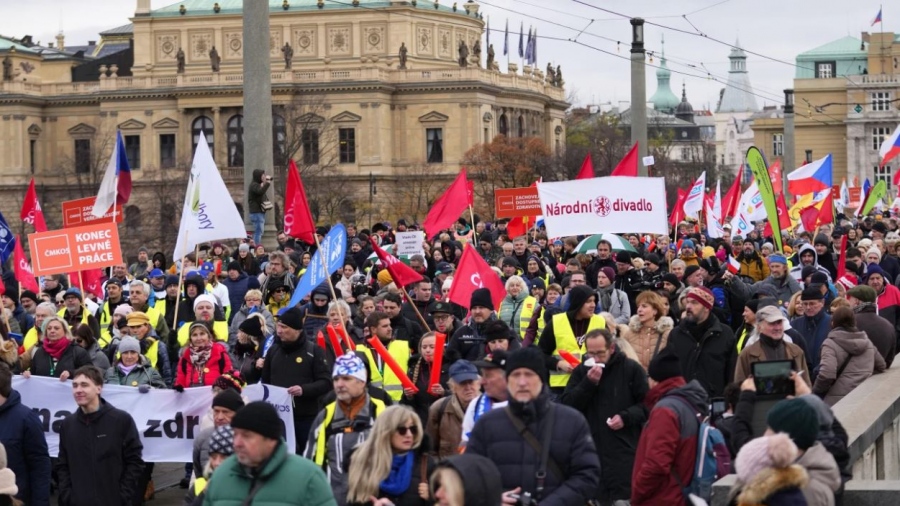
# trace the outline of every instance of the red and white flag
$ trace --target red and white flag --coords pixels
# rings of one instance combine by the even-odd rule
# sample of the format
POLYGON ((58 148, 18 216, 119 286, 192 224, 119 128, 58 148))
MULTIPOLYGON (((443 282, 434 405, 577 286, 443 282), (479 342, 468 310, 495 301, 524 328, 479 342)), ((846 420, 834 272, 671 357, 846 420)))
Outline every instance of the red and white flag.
POLYGON ((727 268, 730 273, 737 275, 740 271, 740 263, 732 256, 728 256, 728 263, 727 268))
POLYGON ((103 269, 88 269, 80 272, 80 278, 78 271, 68 273, 71 285, 78 288, 82 291, 83 297, 89 293, 94 295, 99 298, 104 298, 103 287, 103 278, 104 276, 103 269), (85 286, 81 286, 82 279, 85 286))
POLYGON ((34 275, 32 268, 25 255, 18 236, 16 238, 14 252, 14 272, 16 279, 23 288, 30 290, 36 293, 41 293, 34 275))
POLYGON ((369 237, 374 251, 383 265, 388 271, 392 279, 398 287, 405 287, 412 283, 422 280, 423 276, 410 267, 403 263, 401 261, 378 246, 373 237, 369 237))
POLYGON ((23 202, 20 214, 20 219, 24 222, 30 224, 35 228, 36 232, 46 232, 47 228, 41 206, 38 200, 36 192, 34 179, 32 178, 23 202))
POLYGON ((506 294, 504 283, 500 278, 490 267, 482 257, 477 253, 473 247, 466 247, 463 252, 449 294, 449 301, 466 308, 470 308, 471 296, 473 291, 479 288, 487 288, 491 294, 495 309, 498 309, 501 302, 506 294))
POLYGON ((703 206, 706 182, 706 175, 704 171, 689 190, 682 207, 685 215, 697 217, 703 206))

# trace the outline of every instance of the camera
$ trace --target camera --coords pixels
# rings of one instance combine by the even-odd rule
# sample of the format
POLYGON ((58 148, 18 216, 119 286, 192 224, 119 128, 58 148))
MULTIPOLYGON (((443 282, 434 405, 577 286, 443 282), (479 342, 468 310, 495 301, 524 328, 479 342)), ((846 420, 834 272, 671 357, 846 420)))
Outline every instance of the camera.
POLYGON ((351 291, 353 297, 358 299, 360 296, 369 294, 369 287, 365 280, 365 276, 361 275, 356 275, 351 278, 351 291))
POLYGON ((520 494, 509 494, 509 497, 517 501, 516 504, 518 506, 536 506, 537 502, 532 498, 531 492, 524 492, 520 494))

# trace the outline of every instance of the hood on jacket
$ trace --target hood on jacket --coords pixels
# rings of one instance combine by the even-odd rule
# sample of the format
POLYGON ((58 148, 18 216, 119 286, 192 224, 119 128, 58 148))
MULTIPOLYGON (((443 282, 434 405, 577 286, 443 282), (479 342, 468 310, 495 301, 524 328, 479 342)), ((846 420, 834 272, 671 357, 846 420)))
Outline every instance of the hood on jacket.
POLYGON ((803 400, 816 411, 819 422, 820 430, 820 435, 823 431, 831 433, 834 419, 834 415, 829 406, 825 403, 823 399, 813 394, 807 394, 797 397, 803 400))
POLYGON ((702 414, 704 418, 708 415, 709 408, 708 401, 708 395, 705 389, 698 380, 694 380, 682 386, 674 388, 665 393, 663 397, 677 395, 686 399, 702 414))
POLYGON ((802 271, 803 265, 800 259, 805 252, 810 251, 814 255, 814 259, 813 266, 818 267, 819 265, 818 259, 818 255, 816 251, 814 246, 807 243, 802 246, 799 251, 797 255, 798 262, 795 268, 799 267, 802 271))
POLYGON ((157 251, 152 255, 151 259, 151 263, 159 261, 162 269, 166 269, 167 263, 165 253, 161 251, 157 251))
POLYGON ((3 340, 0 344, 0 362, 3 362, 12 366, 18 360, 18 348, 16 344, 13 340, 3 340))
POLYGON ((592 289, 587 285, 578 285, 569 292, 569 304, 568 313, 570 317, 575 315, 589 299, 591 297, 596 296, 592 289))
POLYGON ((813 489, 813 482, 826 487, 832 492, 837 491, 841 485, 840 471, 834 458, 822 444, 818 441, 811 447, 798 459, 796 463, 804 468, 808 473, 810 481, 809 487, 813 489))
POLYGON ((21 396, 17 391, 13 389, 10 394, 6 401, 0 407, 0 414, 3 414, 5 411, 10 410, 17 406, 21 404, 21 396))
POLYGON ((205 280, 203 278, 200 274, 191 274, 184 278, 183 284, 185 287, 185 293, 187 293, 186 287, 189 285, 192 285, 196 287, 198 291, 198 294, 204 294, 206 290, 205 280))
POLYGON ((685 379, 680 376, 676 376, 658 383, 649 390, 645 398, 644 403, 651 410, 661 398, 668 394, 671 390, 682 387, 686 384, 685 379))
POLYGON ((322 283, 314 288, 312 292, 311 297, 315 295, 323 295, 329 298, 329 302, 331 298, 329 289, 326 283, 322 283))
POLYGON ((862 355, 867 350, 870 342, 865 332, 861 331, 852 332, 844 329, 833 329, 828 336, 839 346, 852 356, 862 355))
POLYGON ((754 477, 750 482, 744 486, 738 497, 738 504, 766 504, 768 499, 776 493, 793 489, 797 489, 797 494, 809 481, 808 475, 802 466, 794 464, 784 468, 768 467, 754 477))
POLYGON ((461 477, 464 490, 464 503, 468 506, 495 506, 500 504, 501 496, 503 492, 501 475, 495 464, 486 457, 469 453, 465 453, 460 455, 449 457, 438 466, 454 469, 461 477))
POLYGON ((264 170, 260 169, 255 169, 252 173, 252 181, 258 183, 262 183, 262 177, 265 172, 264 170))
MULTIPOLYGON (((674 327, 674 322, 671 317, 665 316, 661 316, 656 322, 654 329, 657 333, 664 333, 673 329, 674 327)), ((628 328, 633 332, 639 332, 642 328, 638 315, 633 315, 629 321, 628 328)))

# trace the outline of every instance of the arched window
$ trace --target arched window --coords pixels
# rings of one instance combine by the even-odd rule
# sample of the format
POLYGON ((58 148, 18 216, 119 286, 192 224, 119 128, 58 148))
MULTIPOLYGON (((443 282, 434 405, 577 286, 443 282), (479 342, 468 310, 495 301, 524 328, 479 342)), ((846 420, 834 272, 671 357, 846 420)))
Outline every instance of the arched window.
POLYGON ((130 205, 125 207, 124 212, 125 212, 124 221, 125 228, 129 235, 140 236, 141 234, 142 220, 141 211, 139 207, 135 205, 130 205))
POLYGON ((214 156, 215 152, 214 147, 214 125, 212 120, 206 116, 200 116, 195 119, 192 124, 192 157, 195 152, 200 139, 200 135, 205 134, 207 143, 211 152, 214 156))
POLYGON ((518 137, 522 138, 525 137, 525 122, 524 117, 520 115, 518 118, 518 137))
POLYGON ((228 167, 242 167, 244 163, 243 152, 244 147, 243 140, 243 116, 237 113, 228 120, 227 128, 228 138, 227 136, 228 150, 228 167))
POLYGON ((502 114, 499 118, 499 132, 501 135, 508 136, 508 121, 506 115, 502 114))
POLYGON ((272 121, 273 127, 273 154, 274 164, 277 166, 283 166, 288 164, 286 149, 286 124, 284 119, 282 116, 275 114, 272 121))

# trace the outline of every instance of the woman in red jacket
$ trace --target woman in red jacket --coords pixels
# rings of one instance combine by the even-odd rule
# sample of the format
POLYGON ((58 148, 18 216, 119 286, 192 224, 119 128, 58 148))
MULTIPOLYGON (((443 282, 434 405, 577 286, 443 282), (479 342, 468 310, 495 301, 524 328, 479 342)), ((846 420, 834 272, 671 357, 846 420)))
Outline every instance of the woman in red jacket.
POLYGON ((224 345, 212 339, 213 332, 206 322, 194 321, 189 328, 190 344, 185 349, 178 363, 176 379, 174 387, 177 391, 192 387, 213 385, 218 377, 225 372, 232 370, 232 363, 228 352, 224 345))

